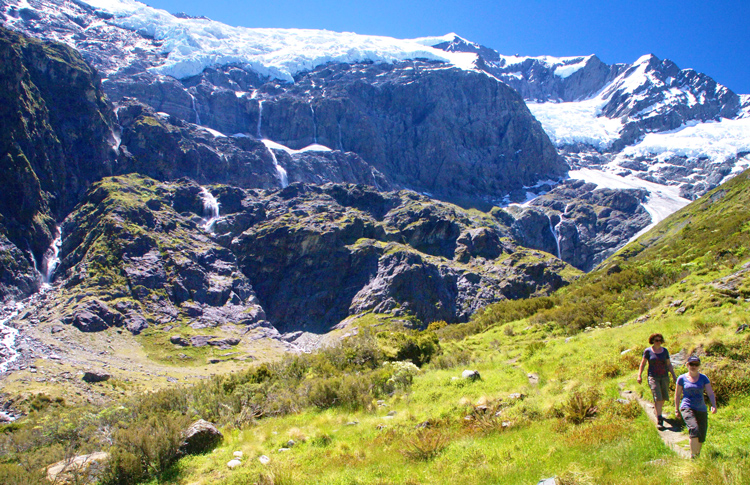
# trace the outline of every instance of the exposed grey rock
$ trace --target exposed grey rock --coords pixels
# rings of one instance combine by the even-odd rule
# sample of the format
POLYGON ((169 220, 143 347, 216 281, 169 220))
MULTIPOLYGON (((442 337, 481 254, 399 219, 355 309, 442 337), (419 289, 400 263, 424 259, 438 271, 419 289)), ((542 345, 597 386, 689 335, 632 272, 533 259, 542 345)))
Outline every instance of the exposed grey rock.
POLYGON ((190 344, 187 339, 178 335, 174 335, 170 337, 170 343, 177 345, 183 346, 189 346, 190 344))
POLYGON ((207 343, 212 346, 218 347, 219 349, 224 350, 239 344, 241 340, 238 338, 224 338, 226 339, 213 340, 209 340, 207 343))
POLYGON ((475 380, 479 380, 482 378, 481 377, 478 371, 474 370, 464 370, 462 373, 462 378, 473 381, 475 380))
POLYGON ((183 434, 184 438, 180 450, 183 454, 198 454, 207 452, 214 448, 223 438, 221 432, 217 429, 215 425, 207 421, 200 419, 185 430, 183 434))
POLYGON ((111 375, 105 372, 101 371, 86 371, 82 377, 82 380, 89 383, 94 383, 108 381, 111 377, 111 375))
POLYGON ((51 465, 46 468, 46 477, 51 483, 60 484, 66 483, 85 484, 91 484, 96 483, 104 470, 107 462, 110 457, 109 453, 103 452, 98 452, 90 454, 74 456, 51 465))

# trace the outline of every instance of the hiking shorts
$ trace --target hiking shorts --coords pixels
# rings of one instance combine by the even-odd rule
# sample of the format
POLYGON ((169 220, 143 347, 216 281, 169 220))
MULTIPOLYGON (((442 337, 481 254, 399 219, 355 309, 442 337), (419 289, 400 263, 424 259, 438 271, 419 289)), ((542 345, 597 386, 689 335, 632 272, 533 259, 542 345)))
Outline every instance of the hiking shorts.
POLYGON ((706 438, 708 423, 707 419, 708 415, 708 411, 700 411, 689 408, 680 409, 683 418, 689 430, 689 436, 692 438, 698 438, 700 443, 704 442, 706 438))
POLYGON ((669 376, 657 377, 649 376, 648 381, 653 397, 655 401, 665 401, 668 399, 669 391, 669 376))

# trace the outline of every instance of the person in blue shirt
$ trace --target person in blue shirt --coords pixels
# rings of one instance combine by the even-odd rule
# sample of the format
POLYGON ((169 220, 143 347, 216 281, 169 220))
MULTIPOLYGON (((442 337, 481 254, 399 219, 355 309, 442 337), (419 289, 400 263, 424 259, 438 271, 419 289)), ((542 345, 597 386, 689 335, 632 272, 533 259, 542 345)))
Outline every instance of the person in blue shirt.
POLYGON ((671 373, 673 379, 676 381, 675 373, 670 359, 670 355, 667 349, 661 346, 664 342, 664 337, 659 333, 654 333, 649 338, 650 347, 644 350, 637 377, 637 382, 641 384, 644 367, 648 364, 648 383, 653 395, 655 412, 659 429, 663 427, 663 420, 662 411, 664 403, 668 398, 669 386, 669 373, 671 373))
POLYGON ((711 405, 710 412, 715 415, 717 409, 715 396, 708 377, 699 372, 700 360, 697 356, 691 356, 688 360, 688 373, 679 376, 676 382, 675 399, 676 412, 681 414, 689 430, 691 452, 692 458, 698 457, 706 437, 708 424, 707 420, 708 412, 704 397, 704 390, 708 395, 711 405))

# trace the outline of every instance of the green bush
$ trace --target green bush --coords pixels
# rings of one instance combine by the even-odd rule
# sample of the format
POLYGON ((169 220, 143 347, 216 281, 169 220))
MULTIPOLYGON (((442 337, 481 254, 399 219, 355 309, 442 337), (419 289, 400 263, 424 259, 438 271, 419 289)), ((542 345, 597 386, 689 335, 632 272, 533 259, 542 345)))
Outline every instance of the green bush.
POLYGON ((706 373, 710 379, 718 404, 722 405, 726 403, 733 397, 750 394, 750 365, 744 364, 740 364, 727 360, 722 360, 721 362, 713 364, 710 368, 706 369, 706 373))
POLYGON ((109 467, 105 474, 110 483, 135 483, 145 477, 158 477, 168 470, 179 457, 179 449, 183 439, 183 432, 191 422, 188 418, 180 415, 159 413, 138 419, 125 428, 119 429, 114 436, 114 444, 109 467))
POLYGON ((599 407, 597 407, 601 394, 597 388, 590 388, 585 390, 576 390, 562 405, 559 412, 565 420, 573 424, 580 424, 596 416, 599 407))
POLYGON ((402 454, 409 459, 417 461, 428 461, 438 456, 449 444, 449 439, 445 433, 436 429, 421 429, 404 439, 404 445, 401 451, 402 454))

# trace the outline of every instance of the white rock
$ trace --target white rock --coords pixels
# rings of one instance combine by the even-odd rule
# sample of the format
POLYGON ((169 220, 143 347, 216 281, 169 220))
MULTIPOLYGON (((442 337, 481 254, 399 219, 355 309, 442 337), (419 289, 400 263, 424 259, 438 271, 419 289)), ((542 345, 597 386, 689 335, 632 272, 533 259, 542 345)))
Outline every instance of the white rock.
POLYGON ((243 452, 241 451, 236 451, 232 453, 235 458, 242 458, 243 456, 243 452))
POLYGON ((231 469, 232 469, 241 465, 242 463, 241 461, 237 459, 233 459, 227 463, 227 466, 231 469))
POLYGON ((266 465, 271 461, 269 457, 265 455, 261 455, 258 459, 259 460, 261 464, 266 465))

